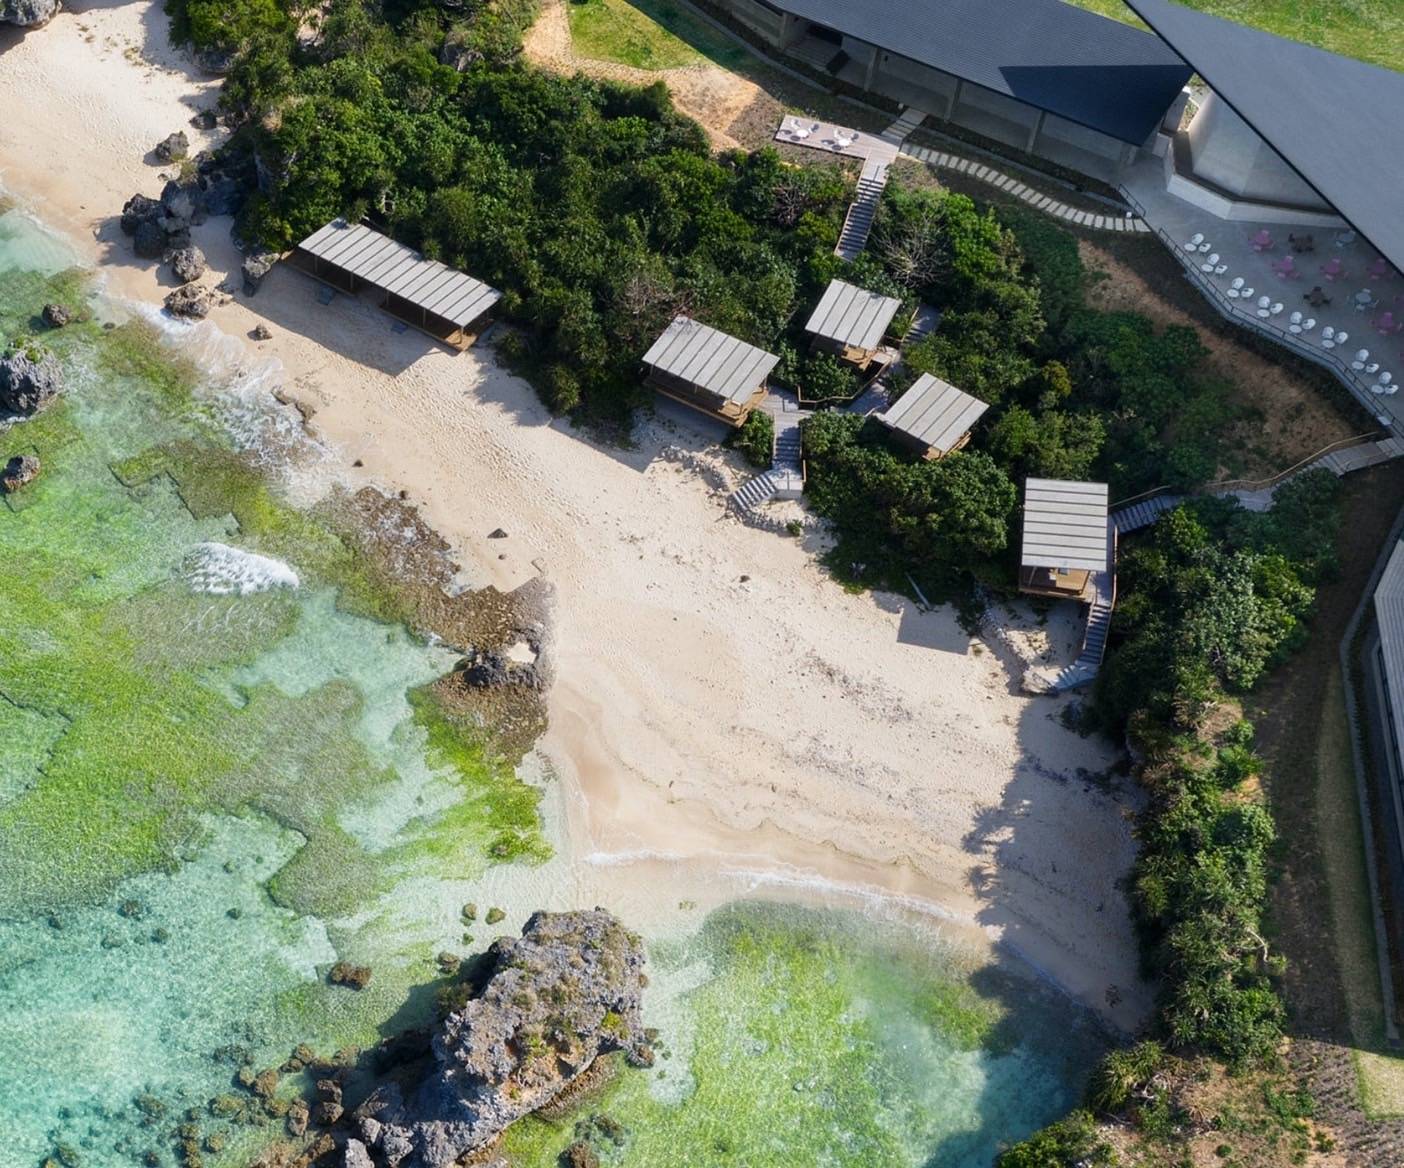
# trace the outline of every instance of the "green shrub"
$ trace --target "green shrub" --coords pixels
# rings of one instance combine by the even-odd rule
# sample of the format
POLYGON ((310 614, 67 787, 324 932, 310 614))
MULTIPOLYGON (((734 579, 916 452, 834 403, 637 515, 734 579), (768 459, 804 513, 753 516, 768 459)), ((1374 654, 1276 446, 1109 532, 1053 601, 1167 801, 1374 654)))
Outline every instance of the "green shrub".
POLYGON ((729 438, 728 443, 740 452, 752 466, 762 469, 771 466, 774 441, 774 419, 763 410, 753 410, 741 427, 737 428, 729 438))
POLYGON ((1115 1168, 1119 1160, 1112 1148, 1099 1137, 1094 1118, 1087 1111, 1076 1111, 1002 1152, 996 1162, 996 1168, 1115 1168))

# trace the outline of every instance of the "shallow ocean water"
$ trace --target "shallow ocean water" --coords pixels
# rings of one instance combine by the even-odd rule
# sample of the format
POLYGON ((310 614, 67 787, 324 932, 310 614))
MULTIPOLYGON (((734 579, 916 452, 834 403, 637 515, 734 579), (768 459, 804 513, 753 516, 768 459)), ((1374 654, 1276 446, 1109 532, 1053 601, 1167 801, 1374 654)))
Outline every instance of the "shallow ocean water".
MULTIPOLYGON (((281 1125, 227 1116, 239 1065, 278 1065, 300 1041, 324 1052, 366 1044, 431 1015, 437 952, 477 953, 536 909, 607 905, 646 935, 652 963, 647 1018, 661 1033, 658 1065, 622 1074, 565 1120, 524 1122, 506 1144, 520 1168, 546 1168, 572 1138, 587 1138, 609 1165, 811 1164, 973 1167, 1072 1104, 1104 1040, 1090 1019, 1033 975, 942 938, 936 924, 895 904, 813 891, 801 906, 711 869, 657 861, 606 865, 561 853, 564 794, 529 766, 530 784, 469 744, 449 747, 421 688, 451 667, 456 655, 380 618, 355 586, 357 568, 324 524, 230 461, 231 451, 273 433, 279 461, 288 457, 290 421, 261 385, 182 367, 140 321, 95 297, 95 322, 46 335, 63 360, 68 392, 40 417, 0 428, 0 458, 33 449, 45 463, 41 480, 0 504, 0 1131, 0 1168, 30 1168, 55 1155, 87 1165, 175 1164, 175 1126, 195 1123, 212 1165, 241 1163, 281 1125), (339 957, 372 965, 372 984, 360 994, 326 984, 325 971, 339 957), (466 901, 507 911, 496 929, 461 919, 466 901), (493 862, 505 832, 520 859, 493 862), (603 1111, 621 1126, 591 1123, 603 1111)), ((0 340, 30 331, 45 299, 84 295, 64 243, 15 209, 0 215, 0 340)), ((264 451, 267 472, 284 487, 295 472, 264 451)))

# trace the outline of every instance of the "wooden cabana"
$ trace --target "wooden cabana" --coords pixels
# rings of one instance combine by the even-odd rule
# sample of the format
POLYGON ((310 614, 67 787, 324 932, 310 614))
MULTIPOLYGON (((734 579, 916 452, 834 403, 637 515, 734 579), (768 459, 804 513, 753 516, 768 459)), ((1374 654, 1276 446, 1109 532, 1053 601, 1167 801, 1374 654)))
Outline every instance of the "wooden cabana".
POLYGON ((765 397, 768 377, 779 360, 777 356, 681 314, 675 318, 643 357, 648 384, 664 395, 733 426, 740 426, 765 397))
POLYGON ((887 411, 874 415, 900 442, 929 460, 939 459, 967 444, 973 427, 989 408, 986 403, 929 374, 922 374, 887 411))
POLYGON ((1091 601, 1096 594, 1094 575, 1110 571, 1112 538, 1108 522, 1108 484, 1031 478, 1026 481, 1023 515, 1023 535, 1019 579, 1020 591, 1053 598, 1091 601))
POLYGON ((292 252, 291 262, 300 269, 337 289, 353 294, 369 288, 378 295, 380 306, 392 315, 447 344, 463 350, 472 344, 487 326, 501 293, 476 279, 436 261, 428 260, 412 249, 367 226, 336 219, 305 239, 292 252))
POLYGON ((861 370, 868 368, 878 356, 888 329, 901 304, 899 300, 866 290, 839 280, 832 280, 805 326, 815 351, 831 354, 861 370))

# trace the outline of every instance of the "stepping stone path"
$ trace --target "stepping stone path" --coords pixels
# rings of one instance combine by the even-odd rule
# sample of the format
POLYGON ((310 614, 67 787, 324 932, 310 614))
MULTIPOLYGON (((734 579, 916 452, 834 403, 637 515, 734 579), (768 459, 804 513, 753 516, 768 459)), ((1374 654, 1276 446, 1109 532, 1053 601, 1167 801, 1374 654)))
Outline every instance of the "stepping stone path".
POLYGON ((950 169, 995 186, 1040 211, 1075 225, 1090 229, 1147 235, 1151 230, 1143 220, 1133 216, 1090 212, 1065 204, 986 164, 921 146, 903 145, 902 154, 934 168, 950 169))

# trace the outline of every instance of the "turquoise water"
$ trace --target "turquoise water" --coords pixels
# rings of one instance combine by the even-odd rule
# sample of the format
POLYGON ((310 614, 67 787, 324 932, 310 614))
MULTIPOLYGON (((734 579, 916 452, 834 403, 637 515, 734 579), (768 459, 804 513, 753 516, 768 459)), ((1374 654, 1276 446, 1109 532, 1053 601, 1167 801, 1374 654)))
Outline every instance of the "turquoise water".
POLYGON ((240 449, 260 433, 278 434, 279 480, 299 471, 286 416, 256 385, 230 385, 178 362, 150 329, 89 294, 64 245, 14 210, 0 215, 0 338, 27 333, 46 299, 88 303, 93 320, 44 337, 63 361, 69 391, 41 416, 0 429, 0 458, 34 450, 45 464, 40 480, 0 505, 0 1132, 0 1168, 29 1168, 52 1156, 86 1165, 174 1164, 178 1125, 191 1124, 209 1165, 238 1164, 281 1127, 275 1117, 249 1115, 235 1072, 280 1064, 298 1042, 325 1053, 366 1044, 432 1016, 437 952, 476 953, 536 908, 608 904, 646 932, 654 971, 647 1009, 665 1055, 651 1071, 627 1071, 575 1117, 522 1125, 508 1143, 519 1168, 545 1168, 599 1109, 622 1124, 622 1144, 585 1130, 607 1164, 977 1165, 1072 1102, 1102 1040, 1085 1018, 1035 979, 996 969, 891 908, 730 902, 742 891, 701 870, 591 867, 553 849, 561 796, 544 781, 524 782, 438 705, 429 686, 455 657, 405 632, 405 608, 322 516, 295 508, 270 483, 270 454, 240 449), (374 978, 361 994, 325 984, 325 969, 338 958, 371 964, 374 978), (467 901, 507 910, 498 930, 460 919, 467 901))

